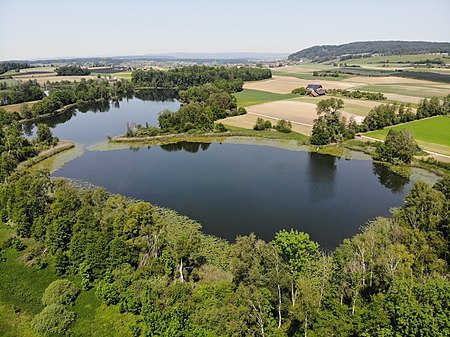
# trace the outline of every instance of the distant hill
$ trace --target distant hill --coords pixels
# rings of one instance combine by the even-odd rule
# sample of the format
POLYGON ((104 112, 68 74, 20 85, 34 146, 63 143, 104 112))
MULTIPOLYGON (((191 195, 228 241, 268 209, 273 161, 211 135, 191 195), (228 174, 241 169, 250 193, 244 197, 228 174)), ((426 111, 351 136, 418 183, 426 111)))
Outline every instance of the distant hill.
POLYGON ((360 57, 365 54, 369 56, 373 54, 390 55, 416 54, 429 53, 450 53, 450 42, 436 42, 414 41, 363 41, 339 45, 319 45, 308 48, 292 54, 288 56, 288 60, 293 60, 308 59, 317 62, 322 62, 337 59, 341 60, 350 59, 357 55, 360 57))

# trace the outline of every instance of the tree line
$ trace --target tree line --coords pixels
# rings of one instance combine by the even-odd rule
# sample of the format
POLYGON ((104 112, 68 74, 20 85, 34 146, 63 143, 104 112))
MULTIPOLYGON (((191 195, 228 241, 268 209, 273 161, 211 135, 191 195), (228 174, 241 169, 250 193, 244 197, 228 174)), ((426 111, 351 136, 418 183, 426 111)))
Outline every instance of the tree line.
POLYGON ((90 69, 79 67, 81 66, 62 66, 55 69, 55 71, 58 76, 79 76, 90 75, 91 73, 90 69))
MULTIPOLYGON (((6 184, 0 185, 0 210, 1 226, 12 225, 17 234, 3 249, 21 248, 26 263, 33 268, 52 268, 62 278, 76 274, 82 290, 94 288, 97 297, 107 305, 116 305, 121 312, 140 316, 129 328, 135 336, 329 336, 444 336, 450 332, 450 282, 448 278, 449 242, 450 178, 446 177, 433 186, 417 181, 400 209, 393 209, 391 218, 377 218, 361 229, 361 233, 345 241, 333 252, 325 252, 305 233, 287 229, 279 231, 271 242, 260 240, 253 234, 237 237, 234 244, 203 234, 197 223, 172 211, 107 193, 103 189, 79 190, 64 180, 50 180, 46 173, 16 172, 6 184), (37 242, 28 248, 23 242, 37 242)), ((60 281, 50 285, 44 294, 44 310, 34 317, 32 326, 39 331, 64 331, 76 317, 70 308, 80 289, 66 282, 60 281)))
POLYGON ((334 95, 347 97, 359 99, 376 100, 386 100, 386 98, 383 93, 378 93, 362 91, 357 90, 353 91, 351 91, 344 89, 330 89, 326 92, 334 95))
POLYGON ((22 105, 18 112, 12 115, 17 119, 29 119, 48 114, 52 114, 62 107, 72 104, 76 104, 81 106, 97 102, 106 101, 128 95, 133 92, 133 87, 129 81, 120 81, 112 83, 106 80, 98 80, 90 79, 88 80, 82 79, 78 82, 63 81, 56 83, 48 83, 49 94, 41 100, 33 104, 31 108, 26 105, 22 105))
POLYGON ((199 66, 195 65, 171 69, 165 71, 153 69, 147 70, 135 70, 132 74, 132 82, 141 86, 148 86, 154 88, 170 88, 184 90, 188 89, 189 87, 202 85, 208 83, 220 82, 222 86, 232 86, 231 91, 241 91, 243 81, 249 81, 267 79, 272 77, 270 69, 249 67, 227 67, 199 66))
POLYGON ((9 62, 0 62, 0 74, 3 74, 11 70, 17 70, 21 69, 30 68, 30 64, 26 62, 13 62, 7 61, 9 62))
POLYGON ((435 116, 450 114, 450 94, 441 100, 437 97, 433 97, 429 99, 424 99, 420 101, 416 113, 414 113, 409 105, 401 104, 385 104, 374 107, 365 118, 358 131, 359 132, 363 132, 377 130, 389 126, 435 116))

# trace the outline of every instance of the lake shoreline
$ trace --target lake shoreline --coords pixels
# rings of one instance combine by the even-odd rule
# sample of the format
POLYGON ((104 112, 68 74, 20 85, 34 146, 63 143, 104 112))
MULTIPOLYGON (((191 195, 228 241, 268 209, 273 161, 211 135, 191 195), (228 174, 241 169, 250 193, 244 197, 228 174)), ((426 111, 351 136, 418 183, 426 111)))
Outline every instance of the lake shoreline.
POLYGON ((20 163, 17 167, 17 169, 27 169, 43 161, 44 160, 54 156, 67 150, 71 149, 75 147, 75 145, 73 142, 62 140, 64 141, 59 141, 56 145, 51 148, 41 151, 40 153, 33 157, 27 160, 20 163))

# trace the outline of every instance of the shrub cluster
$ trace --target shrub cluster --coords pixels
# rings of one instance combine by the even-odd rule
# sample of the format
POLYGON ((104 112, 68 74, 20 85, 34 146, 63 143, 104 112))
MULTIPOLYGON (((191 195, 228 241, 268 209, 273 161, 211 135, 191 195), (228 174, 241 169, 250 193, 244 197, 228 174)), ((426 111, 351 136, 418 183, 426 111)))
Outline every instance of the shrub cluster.
POLYGON ((377 93, 361 91, 357 90, 353 91, 342 89, 330 89, 326 91, 330 94, 334 94, 334 95, 347 97, 359 99, 376 100, 384 100, 387 98, 381 93, 377 93))

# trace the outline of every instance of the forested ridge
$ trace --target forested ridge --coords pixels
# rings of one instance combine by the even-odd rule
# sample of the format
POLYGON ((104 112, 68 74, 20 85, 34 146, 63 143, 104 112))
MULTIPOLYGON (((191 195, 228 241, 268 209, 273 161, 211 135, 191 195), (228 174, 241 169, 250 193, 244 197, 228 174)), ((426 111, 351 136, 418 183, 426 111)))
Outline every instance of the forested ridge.
POLYGON ((416 54, 429 53, 450 53, 450 43, 448 42, 405 41, 363 41, 359 42, 355 42, 339 45, 319 45, 304 49, 288 56, 288 60, 293 60, 308 59, 313 61, 322 62, 335 59, 346 55, 355 54, 371 54, 394 55, 416 54))

